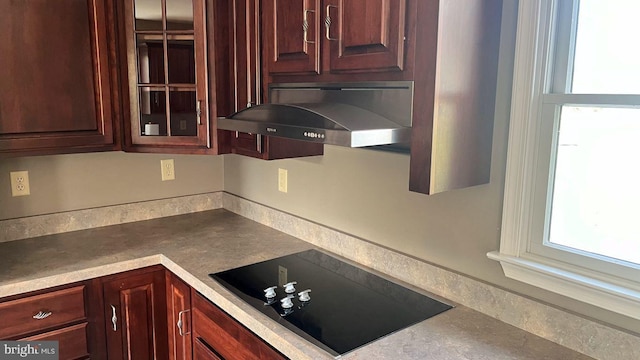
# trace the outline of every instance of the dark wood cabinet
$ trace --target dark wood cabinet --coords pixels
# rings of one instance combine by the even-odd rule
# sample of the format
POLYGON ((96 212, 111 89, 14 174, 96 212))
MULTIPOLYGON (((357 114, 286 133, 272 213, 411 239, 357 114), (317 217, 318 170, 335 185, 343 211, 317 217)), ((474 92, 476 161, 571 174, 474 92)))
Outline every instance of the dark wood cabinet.
POLYGON ((324 1, 325 23, 325 38, 329 45, 329 71, 334 73, 353 72, 402 71, 404 63, 404 49, 406 10, 407 0, 340 0, 333 5, 328 1, 324 1))
POLYGON ((191 290, 189 286, 169 271, 166 272, 167 309, 169 360, 192 360, 191 320, 191 290))
POLYGON ((493 128, 495 112, 497 79, 500 45, 500 35, 502 12, 502 0, 446 1, 420 1, 415 1, 415 10, 420 20, 415 25, 415 67, 412 77, 414 81, 414 103, 411 148, 409 189, 416 192, 431 194, 489 183, 490 179, 493 128))
MULTIPOLYGON (((278 0, 264 2, 263 16, 265 65, 269 76, 286 75, 320 75, 313 78, 304 78, 316 81, 337 81, 341 79, 324 74, 385 72, 402 71, 404 67, 407 0, 304 0, 278 0)), ((299 81, 294 78, 292 82, 299 81)))
POLYGON ((244 359, 248 360, 259 359, 287 359, 285 357, 260 339, 198 293, 192 289, 192 326, 194 346, 194 359, 244 359))
MULTIPOLYGON (((261 13, 273 5, 271 1, 249 0, 230 0, 228 12, 230 20, 228 36, 229 50, 229 68, 228 73, 233 75, 227 89, 228 93, 233 95, 230 100, 229 112, 222 116, 230 115, 247 107, 264 103, 266 99, 263 81, 263 52, 262 35, 263 29, 261 13)), ((317 155, 323 155, 323 146, 319 144, 237 132, 223 131, 228 147, 228 152, 268 160, 317 155)), ((301 1, 295 1, 290 4, 295 8, 300 7, 301 1)), ((296 35, 283 30, 283 34, 289 34, 285 37, 296 35)), ((288 63, 282 66, 286 68, 292 65, 288 63)), ((288 21, 283 27, 289 26, 288 21)))
POLYGON ((320 74, 320 65, 321 33, 320 29, 321 19, 321 0, 274 0, 272 1, 264 1, 263 10, 263 18, 265 65, 270 74, 320 74))
POLYGON ((124 151, 208 154, 216 154, 224 152, 219 150, 215 119, 222 109, 218 109, 219 104, 228 101, 229 93, 219 91, 220 83, 224 84, 225 75, 218 77, 222 69, 226 70, 228 62, 226 58, 225 45, 217 42, 221 37, 218 33, 227 25, 226 13, 220 14, 221 2, 210 0, 191 0, 172 3, 161 1, 147 4, 140 0, 118 0, 121 51, 122 77, 125 113, 124 118, 124 151))
POLYGON ((430 194, 488 183, 490 178, 492 143, 502 8, 502 0, 447 1, 441 0, 279 0, 264 2, 263 17, 264 89, 271 83, 394 81, 414 81, 414 91, 410 156, 410 191, 430 194))
POLYGON ((165 285, 165 270, 161 266, 157 266, 110 276, 103 279, 103 313, 105 318, 106 346, 109 359, 168 359, 167 311, 165 285))
POLYGON ((59 359, 64 360, 69 360, 95 358, 102 358, 103 354, 100 344, 99 336, 93 329, 100 324, 95 323, 94 312, 90 301, 93 288, 92 281, 87 281, 8 297, 0 300, 0 318, 2 322, 0 329, 0 339, 5 340, 40 341, 58 341, 59 347, 59 359))
POLYGON ((114 15, 114 5, 112 0, 61 0, 55 1, 26 0, 0 2, 0 65, 0 156, 48 154, 112 150, 117 149, 120 144, 118 133, 121 116, 118 86, 114 15))

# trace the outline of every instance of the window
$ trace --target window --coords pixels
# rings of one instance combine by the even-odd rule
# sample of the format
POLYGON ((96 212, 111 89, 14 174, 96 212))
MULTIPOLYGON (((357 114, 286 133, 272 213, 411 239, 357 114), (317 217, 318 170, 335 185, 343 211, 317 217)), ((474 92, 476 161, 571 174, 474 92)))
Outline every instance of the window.
POLYGON ((637 0, 545 0, 520 2, 513 93, 500 251, 487 254, 490 258, 500 261, 506 276, 635 318, 640 319, 640 229, 637 224, 640 220, 640 47, 635 45, 640 26, 637 20, 640 4, 637 0))

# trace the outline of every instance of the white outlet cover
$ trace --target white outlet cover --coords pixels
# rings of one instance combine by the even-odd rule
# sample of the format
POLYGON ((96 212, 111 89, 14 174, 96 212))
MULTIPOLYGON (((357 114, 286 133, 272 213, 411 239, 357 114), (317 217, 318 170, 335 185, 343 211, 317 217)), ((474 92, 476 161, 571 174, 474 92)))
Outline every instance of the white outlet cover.
POLYGON ((174 160, 172 159, 164 159, 166 160, 161 160, 161 180, 164 181, 173 180, 175 179, 175 175, 174 160))
POLYGON ((21 196, 25 196, 30 195, 29 175, 27 171, 18 171, 14 172, 10 172, 11 185, 12 197, 21 196))

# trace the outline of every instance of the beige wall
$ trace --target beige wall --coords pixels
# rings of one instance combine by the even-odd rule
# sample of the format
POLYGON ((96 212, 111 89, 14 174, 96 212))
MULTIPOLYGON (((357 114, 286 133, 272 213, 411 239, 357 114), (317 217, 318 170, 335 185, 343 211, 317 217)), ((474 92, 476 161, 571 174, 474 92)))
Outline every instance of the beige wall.
POLYGON ((325 146, 325 156, 273 161, 262 161, 234 155, 225 155, 225 191, 330 227, 455 271, 587 316, 640 333, 640 322, 506 278, 497 262, 488 259, 485 253, 498 249, 499 245, 507 145, 516 15, 517 11, 514 1, 506 1, 498 94, 494 133, 493 152, 490 184, 428 196, 408 191, 409 157, 405 155, 368 150, 325 146), (278 168, 288 169, 288 193, 279 193, 277 182, 278 168))
POLYGON ((505 278, 499 264, 486 258, 486 252, 498 249, 499 243, 508 125, 511 72, 516 9, 513 2, 506 1, 505 33, 495 124, 491 184, 428 196, 408 191, 409 158, 405 155, 327 146, 325 156, 273 161, 263 161, 235 155, 218 156, 135 154, 117 152, 30 157, 0 160, 0 220, 5 219, 224 190, 237 195, 310 220, 470 276, 621 327, 640 333, 640 324, 636 321, 505 278), (8 172, 18 170, 29 170, 32 196, 11 198, 8 172), (176 181, 160 181, 160 159, 175 158, 176 181), (288 194, 277 191, 278 168, 288 169, 289 178, 288 194))
POLYGON ((0 220, 35 215, 165 198, 223 190, 223 156, 139 154, 116 152, 95 153, 26 157, 0 160, 0 220), (11 197, 9 171, 29 170, 31 196, 11 197), (161 181, 160 160, 174 158, 176 177, 174 181, 161 181))

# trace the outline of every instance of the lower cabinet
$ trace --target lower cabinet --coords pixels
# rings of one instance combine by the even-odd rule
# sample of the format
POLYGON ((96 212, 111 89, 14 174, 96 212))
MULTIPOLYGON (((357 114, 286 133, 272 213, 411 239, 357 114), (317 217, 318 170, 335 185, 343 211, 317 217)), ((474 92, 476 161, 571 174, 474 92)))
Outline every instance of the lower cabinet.
POLYGON ((0 340, 59 341, 59 360, 97 359, 164 360, 180 360, 287 359, 285 357, 201 295, 175 275, 158 265, 76 283, 0 299, 0 340))
POLYGON ((90 357, 89 340, 88 325, 88 311, 86 305, 87 288, 88 284, 80 283, 32 293, 0 299, 0 340, 47 341, 59 341, 59 360, 86 359, 90 357))
POLYGON ((189 286, 172 273, 166 270, 167 309, 168 329, 168 347, 170 360, 188 360, 192 359, 191 314, 191 290, 189 286))
POLYGON ((194 350, 194 359, 198 360, 205 359, 244 359, 248 360, 261 359, 287 359, 285 357, 260 339, 251 332, 206 299, 192 288, 192 334, 194 350))
POLYGON ((168 342, 166 309, 165 270, 158 266, 123 273, 110 276, 103 279, 103 287, 106 341, 106 346, 108 359, 168 359, 168 342))

